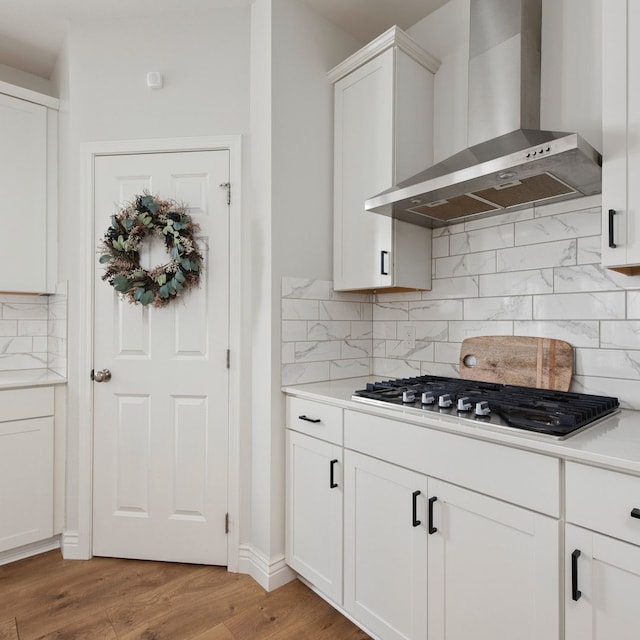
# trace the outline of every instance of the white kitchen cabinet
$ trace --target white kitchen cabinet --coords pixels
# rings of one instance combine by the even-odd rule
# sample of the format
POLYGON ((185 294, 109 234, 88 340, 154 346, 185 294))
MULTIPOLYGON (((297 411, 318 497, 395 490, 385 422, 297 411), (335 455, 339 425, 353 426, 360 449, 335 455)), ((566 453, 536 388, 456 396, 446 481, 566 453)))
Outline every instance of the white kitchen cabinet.
POLYGON ((54 478, 53 473, 54 451, 54 398, 52 386, 0 391, 0 552, 49 538, 53 535, 54 478))
POLYGON ((565 537, 565 600, 566 640, 629 640, 638 638, 638 604, 640 600, 640 477, 570 462, 566 466, 566 517, 567 521, 565 537))
POLYGON ((428 608, 429 640, 537 640, 558 640, 560 632, 559 522, 555 519, 446 483, 429 479, 429 498, 434 499, 432 524, 436 530, 429 537, 429 604, 428 608))
MULTIPOLYGON (((53 292, 56 278, 55 266, 57 259, 57 174, 56 170, 57 144, 57 110, 38 102, 39 94, 16 88, 17 95, 9 95, 12 86, 0 82, 0 212, 2 231, 0 235, 0 292, 17 292, 42 293, 53 292)), ((44 103, 56 104, 56 100, 42 96, 44 103)))
POLYGON ((286 401, 286 515, 285 558, 290 566, 324 595, 338 605, 342 605, 343 549, 343 490, 342 409, 337 407, 301 398, 288 397, 286 401))
POLYGON ((287 430, 286 495, 286 557, 288 565, 310 582, 326 596, 338 605, 342 603, 342 509, 343 499, 342 466, 342 447, 291 430, 287 430))
POLYGON ((431 230, 365 211, 364 204, 366 199, 429 167, 433 158, 433 97, 434 75, 439 63, 425 52, 397 27, 393 27, 331 71, 328 76, 334 87, 334 290, 376 290, 431 289, 431 230))
POLYGON ((602 265, 631 275, 640 273, 640 182, 637 177, 640 173, 640 78, 635 71, 637 62, 640 58, 640 41, 632 35, 640 29, 640 4, 632 0, 607 0, 602 6, 603 39, 602 44, 603 66, 602 70, 603 86, 602 99, 603 143, 602 192, 602 265))
POLYGON ((385 640, 412 640, 427 637, 427 502, 427 477, 352 451, 345 450, 345 523, 344 538, 345 560, 344 581, 345 585, 344 604, 346 611, 367 628, 385 640))

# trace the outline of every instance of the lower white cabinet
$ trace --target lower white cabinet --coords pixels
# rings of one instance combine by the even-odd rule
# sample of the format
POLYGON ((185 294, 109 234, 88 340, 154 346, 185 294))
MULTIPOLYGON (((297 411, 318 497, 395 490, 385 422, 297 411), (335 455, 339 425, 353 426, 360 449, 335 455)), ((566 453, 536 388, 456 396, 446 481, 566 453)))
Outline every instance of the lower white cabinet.
POLYGON ((637 640, 640 636, 638 621, 638 610, 640 603, 640 547, 569 524, 566 527, 566 541, 565 556, 566 578, 565 600, 566 604, 565 620, 566 627, 565 640, 637 640))
POLYGON ((53 506, 54 484, 53 470, 54 456, 54 400, 52 387, 13 389, 0 391, 0 552, 49 538, 53 535, 53 506))
POLYGON ((384 640, 514 640, 556 640, 560 635, 559 525, 557 520, 349 450, 345 454, 345 582, 344 605, 347 612, 384 640))
POLYGON ((286 556, 288 564, 339 606, 342 602, 342 509, 343 503, 342 450, 341 446, 287 429, 286 496, 287 503, 286 542, 286 556))
POLYGON ((425 506, 428 493, 426 477, 416 473, 349 450, 345 450, 345 538, 344 605, 347 612, 366 627, 385 640, 427 638, 427 527, 425 506))

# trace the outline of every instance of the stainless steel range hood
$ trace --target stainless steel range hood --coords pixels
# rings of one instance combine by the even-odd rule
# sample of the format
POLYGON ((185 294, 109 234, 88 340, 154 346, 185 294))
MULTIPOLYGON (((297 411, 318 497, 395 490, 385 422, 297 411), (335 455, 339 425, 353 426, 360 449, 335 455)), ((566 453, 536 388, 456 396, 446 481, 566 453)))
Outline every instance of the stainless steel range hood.
POLYGON ((602 156, 578 134, 540 130, 540 66, 541 0, 471 0, 469 62, 469 105, 468 138, 471 146, 388 190, 367 200, 365 206, 367 210, 428 227, 441 226, 527 207, 535 203, 547 203, 600 193, 602 156))

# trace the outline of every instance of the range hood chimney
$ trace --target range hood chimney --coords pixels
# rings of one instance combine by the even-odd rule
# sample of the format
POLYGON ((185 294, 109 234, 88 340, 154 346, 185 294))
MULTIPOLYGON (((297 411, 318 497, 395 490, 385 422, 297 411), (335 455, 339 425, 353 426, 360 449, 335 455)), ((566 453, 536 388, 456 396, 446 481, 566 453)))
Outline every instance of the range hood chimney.
POLYGON ((437 227, 531 206, 535 203, 549 203, 594 194, 601 192, 601 155, 577 134, 540 130, 540 80, 541 0, 471 0, 469 57, 468 148, 366 201, 367 210, 428 227, 437 227))

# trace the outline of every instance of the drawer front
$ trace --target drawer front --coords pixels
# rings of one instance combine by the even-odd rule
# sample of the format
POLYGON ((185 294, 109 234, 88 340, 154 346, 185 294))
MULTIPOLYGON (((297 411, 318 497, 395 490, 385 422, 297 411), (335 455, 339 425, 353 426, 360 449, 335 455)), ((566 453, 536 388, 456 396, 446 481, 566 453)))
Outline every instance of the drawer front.
POLYGON ((628 475, 623 473, 596 468, 581 464, 568 462, 566 466, 566 519, 570 522, 635 544, 640 546, 640 477, 628 475))
POLYGON ((344 419, 344 446, 439 479, 557 518, 560 514, 560 461, 555 458, 444 432, 412 424, 347 410, 344 419))
POLYGON ((32 388, 8 389, 0 391, 0 422, 33 418, 48 416, 54 414, 54 391, 53 387, 34 387, 32 388))
POLYGON ((342 408, 296 397, 287 397, 286 410, 286 427, 342 446, 343 433, 342 426, 342 408))

